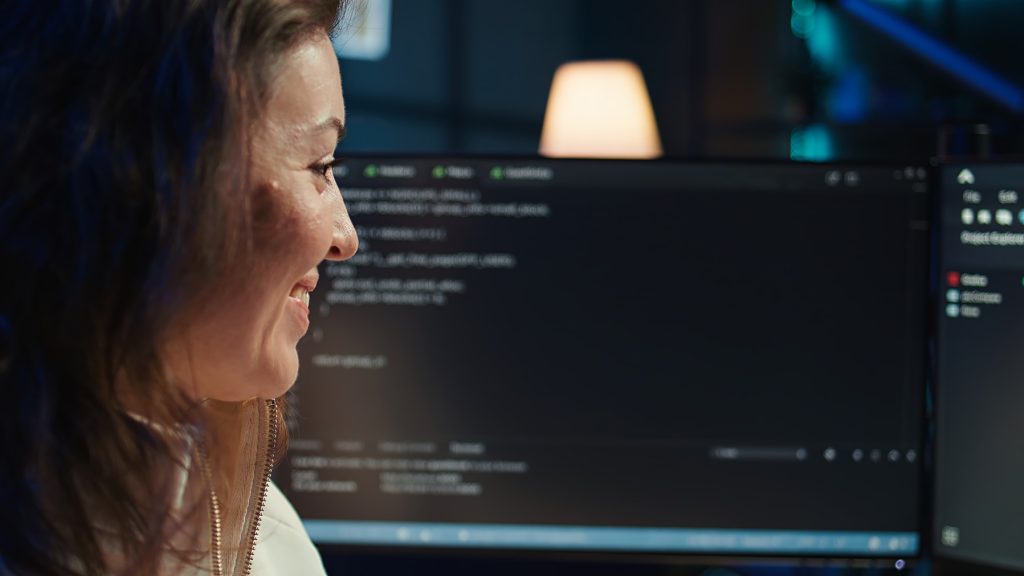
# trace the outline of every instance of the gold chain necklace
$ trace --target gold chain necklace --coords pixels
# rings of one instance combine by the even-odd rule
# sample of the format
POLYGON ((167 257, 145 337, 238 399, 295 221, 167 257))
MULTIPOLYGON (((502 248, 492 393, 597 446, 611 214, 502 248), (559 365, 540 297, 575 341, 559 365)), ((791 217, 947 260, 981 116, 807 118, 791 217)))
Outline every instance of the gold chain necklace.
POLYGON ((203 475, 208 487, 208 498, 211 534, 211 573, 215 576, 223 576, 222 539, 222 516, 220 503, 213 485, 213 478, 206 449, 204 444, 201 440, 198 444, 198 454, 203 475))
MULTIPOLYGON (((279 436, 277 406, 276 400, 267 400, 268 414, 268 435, 267 451, 264 457, 264 463, 255 511, 249 530, 248 546, 243 567, 243 574, 248 576, 251 572, 257 537, 265 507, 270 480, 273 471, 274 457, 279 436)), ((198 444, 198 453, 203 474, 209 489, 209 506, 211 537, 211 572, 213 576, 224 576, 223 557, 223 526, 221 505, 214 486, 209 457, 204 444, 201 440, 198 444)))

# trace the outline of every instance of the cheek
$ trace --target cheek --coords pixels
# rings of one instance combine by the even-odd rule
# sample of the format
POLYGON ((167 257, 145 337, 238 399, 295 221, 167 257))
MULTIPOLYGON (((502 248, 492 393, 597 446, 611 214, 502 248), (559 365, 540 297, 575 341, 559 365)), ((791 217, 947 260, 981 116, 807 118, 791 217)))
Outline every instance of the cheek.
POLYGON ((183 383, 187 392, 199 398, 209 398, 227 401, 238 401, 257 396, 274 381, 280 380, 288 368, 287 358, 279 352, 270 354, 277 346, 268 346, 268 324, 273 322, 275 314, 265 296, 256 289, 251 279, 239 279, 245 287, 232 289, 217 290, 202 315, 191 321, 187 334, 172 342, 171 350, 172 370, 176 379, 183 383))
POLYGON ((265 205, 256 229, 256 242, 252 265, 235 280, 233 289, 219 292, 226 296, 216 304, 217 312, 205 318, 202 343, 203 364, 212 369, 204 382, 208 387, 204 396, 228 400, 281 396, 294 382, 298 368, 296 347, 304 332, 302 321, 296 321, 288 294, 295 283, 323 259, 331 243, 333 225, 328 199, 313 193, 285 194, 281 187, 275 185, 273 205, 265 205))
POLYGON ((314 267, 324 258, 331 243, 333 226, 332 213, 332 201, 323 196, 332 193, 328 191, 322 195, 311 193, 306 194, 281 207, 276 224, 261 257, 269 266, 281 270, 298 268, 299 276, 314 267))

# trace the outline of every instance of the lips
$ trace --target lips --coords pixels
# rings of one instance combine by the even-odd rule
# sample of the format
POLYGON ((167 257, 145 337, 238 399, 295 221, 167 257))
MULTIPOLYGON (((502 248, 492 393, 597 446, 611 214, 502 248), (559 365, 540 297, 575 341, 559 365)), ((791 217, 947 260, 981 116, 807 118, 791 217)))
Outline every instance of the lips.
POLYGON ((310 300, 310 290, 303 286, 296 285, 290 290, 289 296, 298 300, 308 307, 310 300))
POLYGON ((289 296, 298 300, 304 304, 308 308, 310 300, 310 293, 314 291, 317 285, 320 276, 315 268, 299 279, 300 280, 290 289, 289 296))

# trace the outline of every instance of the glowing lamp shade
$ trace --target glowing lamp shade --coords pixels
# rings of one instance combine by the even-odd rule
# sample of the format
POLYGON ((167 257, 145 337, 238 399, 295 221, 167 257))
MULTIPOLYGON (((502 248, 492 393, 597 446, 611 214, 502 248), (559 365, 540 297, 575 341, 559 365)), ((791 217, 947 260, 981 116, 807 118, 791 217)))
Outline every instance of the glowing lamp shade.
POLYGON ((539 152, 543 155, 551 157, 623 158, 654 158, 663 154, 653 111, 642 73, 634 63, 624 60, 568 62, 559 67, 554 76, 547 105, 539 152))

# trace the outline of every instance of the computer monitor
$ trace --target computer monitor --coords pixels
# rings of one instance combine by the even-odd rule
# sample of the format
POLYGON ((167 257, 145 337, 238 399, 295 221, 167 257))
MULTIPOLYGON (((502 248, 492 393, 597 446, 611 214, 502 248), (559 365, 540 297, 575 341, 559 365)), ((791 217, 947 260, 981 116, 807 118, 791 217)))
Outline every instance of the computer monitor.
POLYGON ((1024 192, 1024 164, 952 164, 940 168, 941 219, 940 266, 937 314, 936 429, 935 433, 934 537, 936 557, 1024 572, 1024 353, 1024 204, 1020 195, 1024 192))
POLYGON ((362 244, 351 261, 325 263, 311 305, 313 324, 300 349, 302 367, 295 390, 290 452, 276 475, 316 542, 349 546, 692 555, 906 558, 920 550, 922 412, 926 349, 929 202, 926 171, 917 166, 601 161, 500 158, 356 157, 335 172, 362 244))

